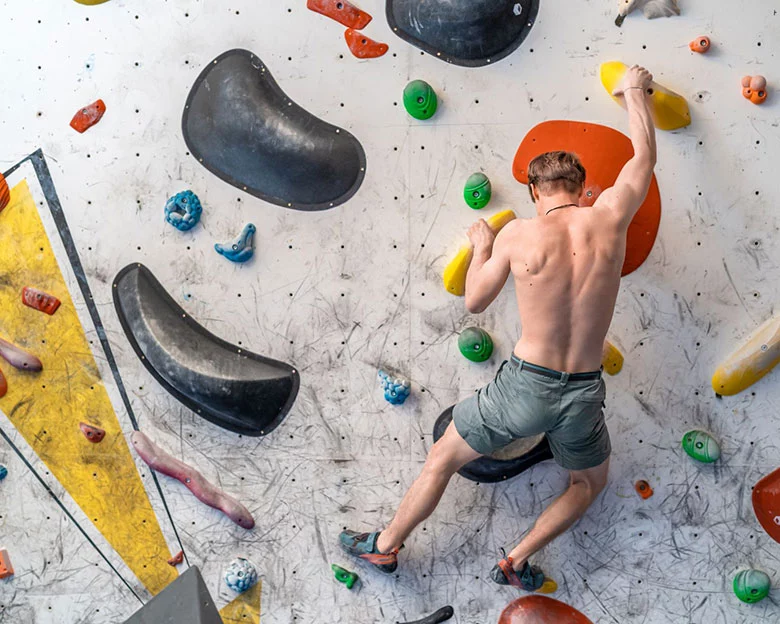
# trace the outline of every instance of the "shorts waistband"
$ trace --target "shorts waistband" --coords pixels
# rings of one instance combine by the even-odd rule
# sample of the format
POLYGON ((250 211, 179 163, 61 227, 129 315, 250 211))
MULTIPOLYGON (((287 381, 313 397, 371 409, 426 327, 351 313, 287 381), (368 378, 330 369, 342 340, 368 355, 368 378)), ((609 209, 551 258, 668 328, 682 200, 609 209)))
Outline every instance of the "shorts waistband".
POLYGON ((524 370, 556 380, 571 381, 579 381, 598 380, 603 376, 601 371, 570 373, 562 372, 528 362, 518 357, 513 353, 510 358, 513 363, 517 365, 519 370, 524 370))

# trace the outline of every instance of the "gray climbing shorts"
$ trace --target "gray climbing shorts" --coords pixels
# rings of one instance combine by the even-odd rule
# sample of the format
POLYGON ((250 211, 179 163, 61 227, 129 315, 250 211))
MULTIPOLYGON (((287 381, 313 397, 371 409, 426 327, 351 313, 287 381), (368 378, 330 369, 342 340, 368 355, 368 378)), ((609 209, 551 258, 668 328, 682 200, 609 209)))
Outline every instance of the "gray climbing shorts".
POLYGON ((581 470, 598 466, 608 458, 611 452, 611 444, 603 412, 606 390, 601 372, 568 374, 532 364, 512 355, 512 359, 503 363, 493 381, 453 408, 453 420, 456 430, 472 449, 483 455, 490 455, 517 439, 545 433, 556 462, 565 469, 581 470))

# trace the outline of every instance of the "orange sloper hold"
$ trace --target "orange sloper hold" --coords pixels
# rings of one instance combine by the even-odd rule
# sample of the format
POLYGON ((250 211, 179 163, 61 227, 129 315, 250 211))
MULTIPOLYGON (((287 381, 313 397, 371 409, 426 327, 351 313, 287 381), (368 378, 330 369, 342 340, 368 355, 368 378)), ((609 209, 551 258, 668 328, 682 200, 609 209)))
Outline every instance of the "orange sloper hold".
POLYGON ((765 77, 760 75, 754 76, 744 76, 741 81, 743 97, 750 100, 753 104, 761 104, 767 99, 767 83, 765 77))
POLYGON ((637 492, 643 499, 647 499, 651 497, 654 493, 652 488, 646 480, 640 480, 635 483, 635 488, 637 492))
POLYGON ((0 579, 4 579, 14 575, 14 570, 12 566, 8 552, 4 549, 0 549, 0 579))
POLYGON ((689 47, 691 51, 699 53, 705 53, 709 51, 711 47, 711 42, 708 36, 700 36, 693 40, 689 43, 689 47))
MULTIPOLYGON (((633 147, 628 137, 610 127, 583 122, 555 120, 541 123, 530 130, 521 143, 514 158, 513 169, 514 177, 523 184, 528 184, 527 167, 533 158, 544 152, 562 150, 576 153, 580 158, 587 172, 581 205, 591 207, 603 190, 612 186, 625 163, 633 156, 633 147)), ((628 228, 626 254, 622 272, 623 277, 636 270, 648 257, 653 247, 658 231, 661 215, 661 201, 657 180, 653 174, 647 197, 628 228)))
POLYGON ((375 41, 363 35, 352 28, 348 28, 345 32, 345 38, 352 54, 356 57, 361 59, 370 58, 375 58, 383 56, 388 50, 389 45, 375 41))
POLYGON ((366 27, 372 19, 371 15, 361 10, 345 0, 307 0, 307 7, 311 10, 331 18, 349 28, 360 30, 366 27))
POLYGON ((71 127, 80 133, 84 133, 88 129, 99 122, 106 111, 106 106, 102 99, 99 99, 91 104, 82 108, 75 114, 70 123, 71 127))
POLYGON ((761 525, 764 529, 776 542, 780 543, 780 467, 773 472, 761 479, 754 487, 752 493, 752 502, 755 514, 761 525))
POLYGON ((500 616, 498 624, 593 624, 593 622, 576 609, 564 603, 544 595, 532 594, 517 599, 508 605, 500 616))

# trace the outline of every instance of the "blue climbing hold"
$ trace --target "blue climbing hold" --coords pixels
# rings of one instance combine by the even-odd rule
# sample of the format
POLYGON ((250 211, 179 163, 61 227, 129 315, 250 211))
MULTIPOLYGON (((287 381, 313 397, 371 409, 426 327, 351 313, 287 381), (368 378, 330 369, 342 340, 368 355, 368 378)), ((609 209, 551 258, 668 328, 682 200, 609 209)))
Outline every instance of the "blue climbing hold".
POLYGON ((215 250, 221 255, 233 262, 240 263, 246 262, 253 256, 254 250, 254 235, 256 231, 256 227, 249 222, 243 229, 236 239, 229 243, 223 244, 215 243, 215 250))
POLYGON ((8 470, 7 469, 4 465, 0 464, 0 481, 4 480, 8 474, 8 470))
POLYGON ((175 195, 167 200, 165 207, 165 220, 174 227, 181 231, 186 231, 191 229, 199 222, 202 211, 202 206, 198 197, 191 190, 186 190, 175 195))
POLYGON ((411 389, 409 380, 397 378, 391 378, 384 370, 378 370, 378 377, 382 385, 384 393, 384 398, 390 403, 396 405, 403 404, 410 394, 411 389))
POLYGON ((225 582, 229 588, 238 593, 243 593, 256 584, 258 579, 258 574, 254 565, 246 559, 239 557, 231 562, 225 572, 225 582))

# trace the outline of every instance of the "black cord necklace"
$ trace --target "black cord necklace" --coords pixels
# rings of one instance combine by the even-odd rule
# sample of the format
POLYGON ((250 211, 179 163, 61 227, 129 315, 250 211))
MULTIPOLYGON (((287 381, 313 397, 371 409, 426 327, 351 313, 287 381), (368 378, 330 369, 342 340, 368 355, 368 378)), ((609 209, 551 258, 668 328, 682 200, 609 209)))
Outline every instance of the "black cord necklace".
POLYGON ((575 207, 579 205, 574 203, 573 203, 570 203, 562 205, 553 208, 549 210, 545 213, 545 216, 549 215, 552 212, 556 210, 568 207, 575 207))

